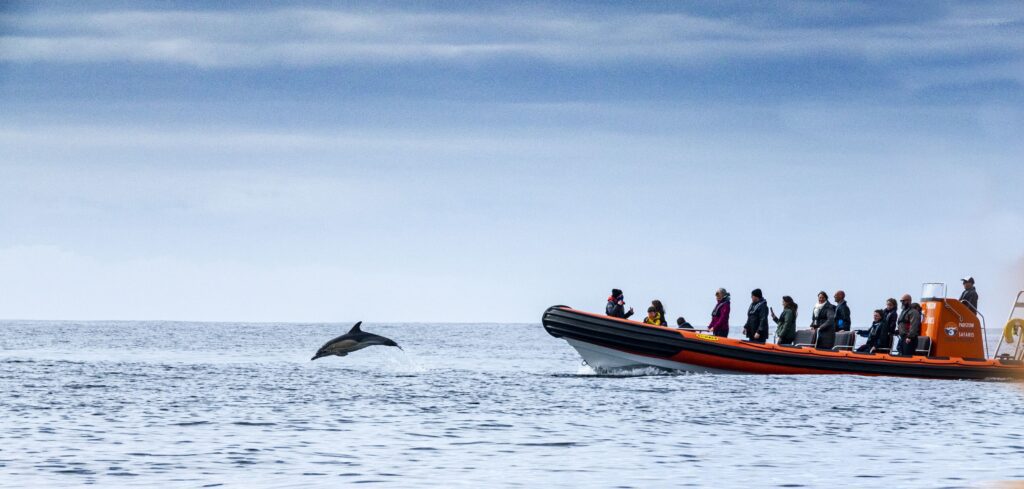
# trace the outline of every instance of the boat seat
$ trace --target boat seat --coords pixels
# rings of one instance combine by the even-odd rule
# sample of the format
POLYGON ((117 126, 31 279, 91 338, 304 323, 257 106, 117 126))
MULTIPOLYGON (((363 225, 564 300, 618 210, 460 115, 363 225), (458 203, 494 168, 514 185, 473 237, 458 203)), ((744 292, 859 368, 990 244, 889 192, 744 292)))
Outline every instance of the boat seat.
POLYGON ((797 330, 793 344, 793 346, 802 347, 806 346, 811 347, 815 347, 815 331, 812 329, 805 329, 801 330, 797 330))
POLYGON ((856 340, 856 334, 851 331, 841 331, 836 333, 833 351, 849 351, 853 350, 856 340))
POLYGON ((931 338, 926 336, 920 336, 918 338, 916 347, 913 355, 929 356, 931 351, 931 338))

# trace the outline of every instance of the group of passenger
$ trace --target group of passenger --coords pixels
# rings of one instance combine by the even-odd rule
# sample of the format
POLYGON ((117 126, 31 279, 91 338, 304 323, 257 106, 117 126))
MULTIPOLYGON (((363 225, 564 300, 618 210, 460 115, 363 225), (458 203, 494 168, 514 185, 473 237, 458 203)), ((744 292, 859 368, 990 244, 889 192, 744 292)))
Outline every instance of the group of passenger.
MULTIPOLYGON (((893 346, 893 340, 897 338, 896 350, 900 355, 913 356, 921 333, 922 311, 920 304, 913 302, 910 294, 904 294, 898 303, 893 297, 887 300, 884 308, 874 310, 870 329, 855 331, 867 340, 856 351, 862 353, 891 353, 893 346)), ((769 316, 776 325, 775 336, 777 345, 793 345, 798 337, 796 324, 798 307, 791 296, 783 296, 781 301, 782 311, 777 315, 774 309, 769 307, 761 289, 753 289, 751 293, 751 303, 747 311, 747 318, 743 328, 743 334, 749 342, 765 343, 769 336, 769 316)), ((850 332, 852 327, 851 310, 847 303, 845 290, 838 290, 833 295, 834 303, 830 302, 827 292, 818 292, 816 303, 811 313, 810 329, 813 333, 814 346, 819 349, 831 350, 835 345, 837 332, 850 332)), ((729 333, 729 321, 731 309, 731 295, 725 288, 719 288, 715 293, 716 303, 712 311, 708 332, 718 337, 727 337, 729 333)), ((606 307, 606 315, 619 318, 629 318, 633 313, 633 309, 625 310, 625 300, 622 290, 613 289, 606 307)), ((666 312, 661 300, 653 300, 643 323, 667 327, 666 312)), ((965 277, 962 281, 965 289, 959 300, 973 311, 977 311, 978 295, 974 287, 974 277, 965 277)), ((676 320, 677 329, 695 329, 683 316, 676 320)))

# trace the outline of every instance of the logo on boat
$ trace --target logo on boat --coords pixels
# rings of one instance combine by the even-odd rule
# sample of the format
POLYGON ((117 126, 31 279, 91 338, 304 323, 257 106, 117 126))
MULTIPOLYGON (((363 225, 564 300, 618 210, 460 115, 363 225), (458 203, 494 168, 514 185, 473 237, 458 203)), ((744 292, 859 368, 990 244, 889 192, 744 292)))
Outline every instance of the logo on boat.
POLYGON ((700 333, 699 333, 695 335, 697 338, 709 341, 718 341, 719 337, 712 335, 700 333))
POLYGON ((957 328, 955 327, 946 327, 945 330, 947 336, 956 336, 957 332, 957 328))

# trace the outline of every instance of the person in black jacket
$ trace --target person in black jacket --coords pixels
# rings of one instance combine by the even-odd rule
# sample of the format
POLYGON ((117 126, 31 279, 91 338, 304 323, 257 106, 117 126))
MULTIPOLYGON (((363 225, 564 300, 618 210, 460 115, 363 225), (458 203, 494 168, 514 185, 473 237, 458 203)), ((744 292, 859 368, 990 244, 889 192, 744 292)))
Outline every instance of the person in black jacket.
POLYGON ((845 300, 845 291, 839 290, 834 294, 834 298, 836 301, 835 319, 836 331, 851 331, 851 326, 850 309, 845 300))
POLYGON ((882 339, 885 335, 885 330, 884 311, 880 309, 874 311, 873 318, 873 322, 870 328, 866 331, 862 330, 857 331, 858 335, 867 337, 865 344, 858 348, 855 352, 862 353, 874 353, 880 344, 882 339))
POLYGON ((625 311, 624 298, 623 292, 619 289, 612 289, 611 294, 608 299, 606 306, 606 315, 613 317, 626 319, 633 315, 634 311, 631 306, 628 311, 625 311))
POLYGON ((683 317, 679 317, 676 322, 677 326, 677 329, 684 329, 691 330, 696 329, 683 317))
POLYGON ((752 303, 748 310, 748 318, 743 330, 745 335, 750 342, 765 343, 768 335, 768 307, 766 302, 760 289, 754 289, 751 293, 752 303))
POLYGON ((883 323, 884 321, 883 335, 880 336, 876 346, 876 350, 883 350, 884 354, 892 351, 893 338, 897 335, 897 322, 898 316, 897 301, 893 297, 886 300, 886 306, 883 312, 883 323))
POLYGON ((962 279, 964 290, 959 300, 966 305, 973 312, 977 312, 978 304, 978 294, 975 288, 975 282, 973 278, 969 276, 962 279))
POLYGON ((815 305, 812 314, 812 322, 810 326, 816 333, 816 348, 827 350, 831 350, 834 346, 835 342, 835 306, 828 301, 827 292, 821 291, 818 294, 818 301, 815 305))

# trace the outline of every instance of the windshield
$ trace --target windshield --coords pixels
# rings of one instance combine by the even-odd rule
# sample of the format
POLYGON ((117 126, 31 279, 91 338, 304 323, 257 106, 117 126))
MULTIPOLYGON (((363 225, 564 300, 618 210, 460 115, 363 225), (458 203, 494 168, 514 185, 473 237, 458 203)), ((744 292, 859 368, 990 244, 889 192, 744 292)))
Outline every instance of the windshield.
POLYGON ((921 296, 921 300, 946 299, 946 287, 944 283, 927 283, 923 285, 921 296))

